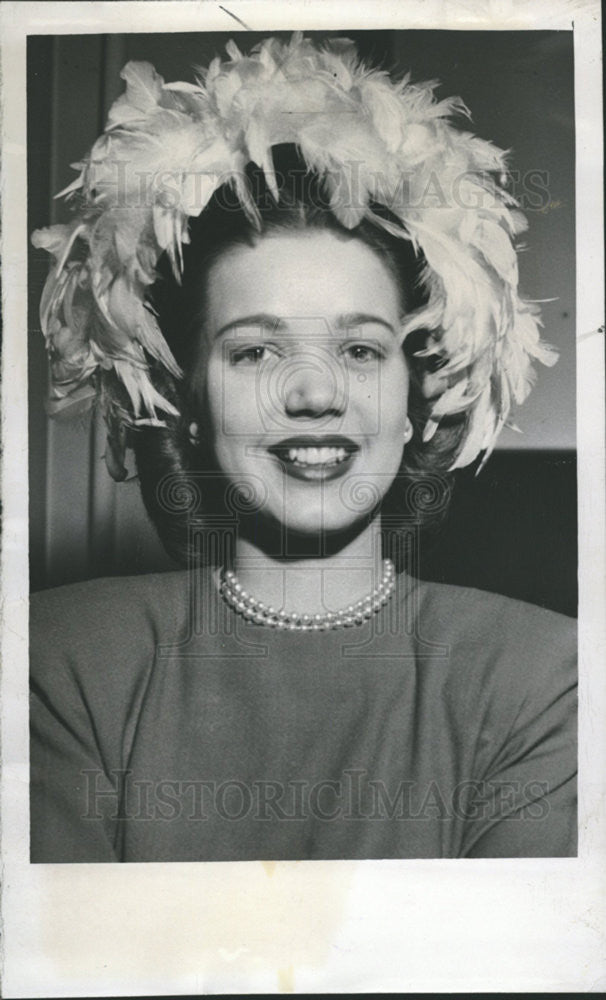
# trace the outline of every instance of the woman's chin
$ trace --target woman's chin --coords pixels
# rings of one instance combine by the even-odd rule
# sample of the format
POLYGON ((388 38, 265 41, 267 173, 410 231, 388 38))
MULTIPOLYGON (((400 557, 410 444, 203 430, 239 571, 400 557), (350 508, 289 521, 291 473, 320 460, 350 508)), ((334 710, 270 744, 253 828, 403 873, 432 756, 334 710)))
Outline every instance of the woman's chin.
POLYGON ((324 519, 303 518, 299 519, 289 519, 288 523, 282 526, 287 534, 314 537, 322 537, 330 535, 347 534, 360 530, 364 527, 364 523, 341 519, 324 519))
POLYGON ((289 538, 289 552, 292 545, 317 549, 317 539, 324 539, 322 550, 338 548, 340 539, 344 544, 367 529, 371 515, 370 510, 366 516, 352 516, 351 510, 318 510, 302 507, 293 512, 285 519, 282 511, 273 511, 266 506, 259 513, 262 520, 256 519, 256 539, 264 548, 263 539, 276 537, 289 538))

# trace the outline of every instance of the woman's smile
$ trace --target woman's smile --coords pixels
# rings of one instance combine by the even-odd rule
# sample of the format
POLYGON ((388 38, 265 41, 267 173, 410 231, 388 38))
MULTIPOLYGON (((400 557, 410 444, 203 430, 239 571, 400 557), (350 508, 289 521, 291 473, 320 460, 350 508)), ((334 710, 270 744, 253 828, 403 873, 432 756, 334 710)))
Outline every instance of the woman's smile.
POLYGON ((241 484, 253 495, 256 509, 297 533, 344 532, 371 512, 390 487, 400 467, 407 432, 408 370, 400 338, 402 311, 400 289, 379 254, 359 240, 320 230, 262 237, 255 246, 236 247, 211 265, 205 329, 207 358, 200 368, 199 396, 206 392, 212 425, 214 450, 221 470, 231 482, 241 484))
POLYGON ((359 451, 359 446, 349 438, 340 436, 320 437, 302 436, 289 438, 269 447, 267 451, 281 463, 286 474, 305 481, 329 480, 340 477, 350 470, 354 457, 359 451))

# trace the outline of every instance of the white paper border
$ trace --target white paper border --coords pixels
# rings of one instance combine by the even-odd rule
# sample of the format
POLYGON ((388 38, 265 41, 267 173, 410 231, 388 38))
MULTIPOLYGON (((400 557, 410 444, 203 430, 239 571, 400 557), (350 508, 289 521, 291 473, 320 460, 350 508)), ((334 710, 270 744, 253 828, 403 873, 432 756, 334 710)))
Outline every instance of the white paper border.
POLYGON ((5 341, 2 378, 4 535, 2 559, 3 635, 2 742, 4 997, 22 997, 261 992, 596 991, 606 986, 606 822, 606 699, 604 437, 603 271, 600 6, 595 2, 540 0, 362 2, 274 3, 251 0, 223 5, 255 30, 343 28, 569 29, 574 19, 577 158, 577 299, 580 563, 580 842, 578 859, 239 863, 103 865, 30 865, 28 861, 27 626, 27 562, 26 263, 25 34, 66 33, 238 30, 238 24, 217 3, 5 3, 1 6, 3 101, 3 236, 5 341))

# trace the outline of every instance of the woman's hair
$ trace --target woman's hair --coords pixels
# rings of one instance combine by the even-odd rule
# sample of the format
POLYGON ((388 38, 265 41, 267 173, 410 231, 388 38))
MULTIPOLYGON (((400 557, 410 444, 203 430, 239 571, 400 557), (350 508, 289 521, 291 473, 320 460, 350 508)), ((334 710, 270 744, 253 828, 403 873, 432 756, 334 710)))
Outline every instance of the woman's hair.
MULTIPOLYGON (((225 486, 215 461, 205 402, 192 378, 198 363, 210 273, 214 262, 238 246, 255 246, 264 235, 326 229, 342 239, 357 238, 373 250, 392 274, 400 293, 402 312, 409 312, 423 303, 425 295, 420 278, 423 262, 409 241, 392 235, 365 219, 354 230, 346 230, 331 211, 325 185, 306 168, 295 147, 286 145, 273 148, 280 199, 277 203, 267 186, 263 170, 249 163, 246 176, 263 224, 260 232, 253 226, 229 184, 219 187, 200 218, 190 221, 188 244, 184 245, 182 283, 175 282, 168 260, 160 259, 159 276, 149 295, 164 337, 185 374, 182 381, 174 380, 160 364, 152 369, 155 387, 175 405, 181 416, 167 419, 167 427, 140 427, 131 433, 144 504, 168 553, 183 564, 193 557, 188 548, 188 512, 166 503, 165 483, 197 480, 194 490, 202 501, 197 514, 216 514, 225 509, 225 486), (199 428, 199 444, 192 445, 188 429, 194 420, 199 428)), ((415 432, 405 449, 401 467, 380 508, 390 524, 427 524, 440 518, 445 511, 450 490, 450 468, 463 443, 467 419, 465 414, 442 422, 429 443, 421 436, 429 414, 429 405, 422 392, 423 376, 444 361, 432 356, 415 357, 415 352, 424 347, 425 336, 422 331, 408 336, 404 348, 410 371, 408 413, 415 432)), ((388 216, 388 210, 379 205, 372 206, 377 215, 388 216)))
MULTIPOLYGON (((534 362, 552 366, 558 355, 541 339, 539 306, 520 297, 515 241, 527 222, 506 187, 507 153, 450 121, 469 112, 460 98, 435 98, 436 82, 412 83, 408 76, 398 79, 360 59, 353 42, 342 37, 317 44, 297 31, 287 43, 269 36, 243 54, 232 39, 226 45, 227 59, 215 58, 194 83, 166 82, 148 62, 129 62, 120 73, 127 87, 109 109, 106 127, 78 167, 81 174, 62 193, 76 209, 72 221, 33 232, 31 242, 55 258, 41 297, 40 319, 51 363, 49 413, 81 411, 96 401, 108 427, 107 466, 114 479, 125 479, 124 446, 128 435, 135 446, 145 502, 169 550, 179 556, 183 531, 161 488, 172 472, 173 479, 215 469, 203 400, 196 397, 193 375, 204 371, 202 351, 206 290, 214 259, 239 245, 255 245, 260 233, 319 228, 366 243, 392 271, 405 305, 402 333, 411 374, 409 413, 414 429, 399 476, 382 504, 383 516, 420 518, 419 497, 424 495, 424 516, 442 509, 445 470, 487 460, 513 406, 524 402, 534 382, 534 362), (201 447, 192 449, 187 428, 194 421, 202 426, 201 447), (424 479, 424 490, 400 490, 404 477, 424 479), (438 183, 441 205, 425 197, 438 183), (116 161, 124 167, 116 185, 116 161), (160 321, 147 308, 150 298, 160 321)), ((210 509, 213 491, 205 489, 201 509, 210 509)))

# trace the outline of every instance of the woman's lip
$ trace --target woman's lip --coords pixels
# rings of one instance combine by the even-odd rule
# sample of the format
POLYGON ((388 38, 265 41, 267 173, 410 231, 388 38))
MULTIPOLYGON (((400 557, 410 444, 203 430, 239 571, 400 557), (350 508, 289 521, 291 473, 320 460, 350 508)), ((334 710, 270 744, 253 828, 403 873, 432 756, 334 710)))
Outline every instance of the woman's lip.
POLYGON ((329 435, 323 436, 302 435, 298 436, 293 436, 275 443, 267 449, 274 454, 287 453, 291 449, 316 448, 342 448, 349 452, 354 452, 359 450, 359 445, 351 439, 342 435, 329 435))
POLYGON ((357 453, 357 446, 355 451, 351 451, 340 461, 336 463, 326 464, 321 463, 305 465, 286 460, 270 448, 270 453, 279 463, 281 468, 289 477, 308 482, 329 481, 340 477, 349 471, 357 453))

